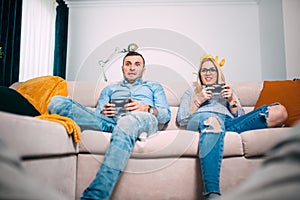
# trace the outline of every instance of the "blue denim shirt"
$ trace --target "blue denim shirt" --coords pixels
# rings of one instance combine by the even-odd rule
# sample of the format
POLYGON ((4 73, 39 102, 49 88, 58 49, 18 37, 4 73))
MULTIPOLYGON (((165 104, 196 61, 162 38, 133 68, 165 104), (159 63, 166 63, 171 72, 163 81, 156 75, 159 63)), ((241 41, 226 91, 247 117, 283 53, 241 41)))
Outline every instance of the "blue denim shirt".
POLYGON ((171 113, 166 97, 163 87, 159 83, 150 81, 144 81, 139 78, 136 82, 131 85, 125 80, 119 84, 112 84, 105 87, 102 91, 98 100, 98 104, 96 110, 97 115, 100 114, 105 104, 109 102, 111 99, 118 98, 131 98, 138 101, 156 108, 158 112, 157 119, 159 124, 165 124, 170 121, 171 113))
MULTIPOLYGON (((214 112, 223 114, 228 116, 232 118, 240 116, 245 114, 243 108, 238 107, 237 115, 233 115, 230 110, 228 106, 229 106, 227 102, 221 97, 216 96, 209 100, 208 100, 201 105, 195 113, 207 111, 208 112, 214 112)), ((180 126, 186 126, 191 115, 190 112, 190 106, 192 97, 195 87, 193 86, 186 90, 181 99, 180 105, 177 113, 176 120, 177 124, 180 126)))

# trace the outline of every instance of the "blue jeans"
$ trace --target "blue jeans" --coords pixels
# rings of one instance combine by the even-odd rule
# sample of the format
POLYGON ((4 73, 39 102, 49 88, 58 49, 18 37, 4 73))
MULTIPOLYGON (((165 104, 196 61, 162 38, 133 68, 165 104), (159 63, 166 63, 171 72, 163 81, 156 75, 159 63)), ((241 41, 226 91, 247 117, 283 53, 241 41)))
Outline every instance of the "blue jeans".
POLYGON ((137 139, 141 133, 146 132, 148 136, 157 132, 158 128, 158 122, 155 116, 146 112, 130 112, 121 117, 116 120, 103 115, 99 115, 76 102, 66 97, 57 96, 52 99, 48 107, 49 112, 65 116, 72 119, 81 127, 85 129, 91 129, 112 132, 111 141, 110 145, 106 153, 103 161, 97 173, 95 178, 90 185, 86 188, 81 197, 81 199, 109 199, 116 183, 121 173, 126 166, 133 148, 137 139))
POLYGON ((190 119, 187 126, 188 130, 196 131, 200 131, 199 150, 199 155, 200 163, 202 171, 202 176, 204 187, 204 195, 207 195, 212 192, 220 194, 219 178, 220 176, 221 164, 223 156, 223 151, 225 132, 228 131, 233 131, 239 133, 249 130, 259 129, 268 127, 267 126, 268 110, 268 106, 265 105, 249 113, 239 117, 235 118, 231 118, 225 115, 213 112, 202 112, 193 114, 190 119), (206 123, 209 118, 211 119, 211 123, 206 123))

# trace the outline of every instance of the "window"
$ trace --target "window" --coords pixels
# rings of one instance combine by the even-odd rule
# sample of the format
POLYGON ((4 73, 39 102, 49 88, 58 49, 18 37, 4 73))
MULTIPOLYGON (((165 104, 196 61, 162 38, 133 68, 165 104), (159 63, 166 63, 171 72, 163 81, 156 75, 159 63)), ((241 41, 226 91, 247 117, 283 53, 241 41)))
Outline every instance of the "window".
POLYGON ((48 75, 53 75, 54 45, 55 28, 56 6, 56 0, 23 0, 22 15, 21 45, 20 56, 20 64, 19 81, 25 81, 32 78, 39 76, 48 75))

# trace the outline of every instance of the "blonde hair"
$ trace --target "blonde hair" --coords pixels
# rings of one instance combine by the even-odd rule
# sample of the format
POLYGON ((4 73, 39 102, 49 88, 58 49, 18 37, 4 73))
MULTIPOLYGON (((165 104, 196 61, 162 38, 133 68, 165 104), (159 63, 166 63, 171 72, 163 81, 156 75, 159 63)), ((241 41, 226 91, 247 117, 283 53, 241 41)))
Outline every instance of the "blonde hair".
POLYGON ((206 57, 202 59, 201 60, 201 61, 199 69, 197 74, 197 78, 196 87, 194 92, 197 94, 200 93, 204 85, 201 79, 201 73, 202 67, 205 62, 212 62, 215 67, 216 67, 217 71, 217 84, 221 84, 225 83, 225 77, 220 66, 216 60, 214 58, 210 57, 206 57))

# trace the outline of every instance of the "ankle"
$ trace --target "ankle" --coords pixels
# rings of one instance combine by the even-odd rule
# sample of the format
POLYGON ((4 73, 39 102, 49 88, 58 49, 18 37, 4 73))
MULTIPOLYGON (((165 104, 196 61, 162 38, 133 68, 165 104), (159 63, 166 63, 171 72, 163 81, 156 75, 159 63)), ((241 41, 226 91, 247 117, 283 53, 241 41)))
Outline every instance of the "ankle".
POLYGON ((211 192, 213 193, 209 193, 209 194, 205 196, 205 200, 216 200, 220 198, 221 194, 219 193, 211 192))

